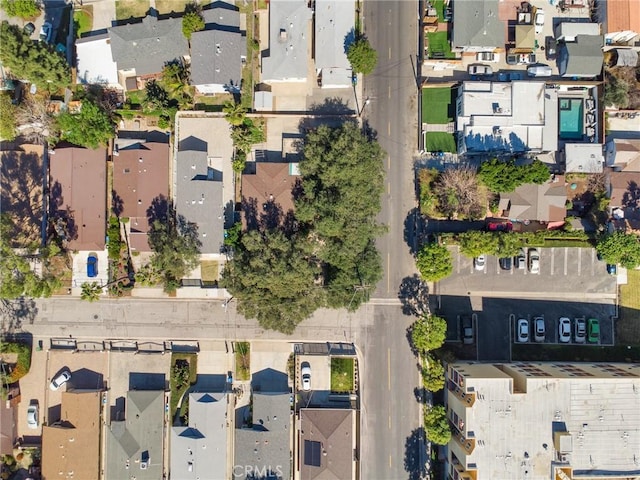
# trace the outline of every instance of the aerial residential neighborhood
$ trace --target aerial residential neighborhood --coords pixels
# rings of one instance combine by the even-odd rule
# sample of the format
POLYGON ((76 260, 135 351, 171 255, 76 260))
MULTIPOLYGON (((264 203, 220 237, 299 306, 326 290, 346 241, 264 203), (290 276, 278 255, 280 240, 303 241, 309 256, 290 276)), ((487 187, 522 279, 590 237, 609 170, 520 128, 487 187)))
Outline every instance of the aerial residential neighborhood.
POLYGON ((544 480, 640 479, 640 0, 0 0, 0 478, 9 480, 278 479, 544 480))

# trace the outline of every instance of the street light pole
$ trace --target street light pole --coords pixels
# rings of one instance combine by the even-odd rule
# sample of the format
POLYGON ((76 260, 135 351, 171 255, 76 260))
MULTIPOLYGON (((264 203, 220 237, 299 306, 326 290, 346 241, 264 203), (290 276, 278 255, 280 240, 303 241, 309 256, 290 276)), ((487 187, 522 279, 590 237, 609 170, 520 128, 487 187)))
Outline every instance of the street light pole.
POLYGON ((371 101, 369 97, 367 97, 364 102, 361 109, 360 109, 358 113, 358 117, 362 117, 361 116, 365 108, 370 102, 371 101))

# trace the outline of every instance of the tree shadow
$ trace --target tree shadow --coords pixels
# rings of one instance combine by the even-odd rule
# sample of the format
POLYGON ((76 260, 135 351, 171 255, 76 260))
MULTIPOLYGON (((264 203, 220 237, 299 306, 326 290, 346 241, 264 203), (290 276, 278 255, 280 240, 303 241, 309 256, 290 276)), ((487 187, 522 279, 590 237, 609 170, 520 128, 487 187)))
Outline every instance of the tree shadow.
POLYGON ((254 230, 258 229, 259 223, 259 219, 257 203, 257 199, 252 197, 248 198, 244 197, 243 196, 241 204, 247 230, 254 230))
POLYGON ((640 189, 635 181, 629 181, 627 191, 624 192, 622 200, 622 207, 630 209, 636 209, 640 207, 640 189))
POLYGON ((418 239, 420 234, 421 220, 421 216, 418 208, 413 208, 408 213, 405 219, 403 235, 405 242, 409 248, 411 255, 416 255, 418 248, 418 239))
MULTIPOLYGON (((356 113, 354 109, 346 103, 339 97, 326 97, 322 103, 314 103, 309 106, 309 112, 313 115, 330 115, 334 117, 333 120, 340 119, 346 120, 351 118, 356 113)), ((322 121, 322 119, 312 119, 318 121, 322 121)))
POLYGON ((116 189, 112 190, 112 210, 114 215, 118 217, 123 213, 124 209, 124 202, 122 198, 117 192, 116 189))
POLYGON ((427 389, 423 387, 415 387, 414 390, 414 394, 416 401, 420 404, 426 404, 429 393, 427 389))
POLYGON ((404 315, 419 317, 429 312, 429 290, 427 284, 422 280, 418 274, 414 274, 403 279, 399 288, 398 297, 402 304, 402 311, 404 315))
POLYGON ((151 225, 157 220, 163 223, 166 223, 168 219, 170 209, 172 206, 167 198, 163 195, 159 195, 153 199, 150 206, 147 210, 147 218, 150 225, 151 225))
POLYGON ((20 297, 20 298, 11 300, 5 299, 0 300, 0 312, 2 319, 2 332, 11 333, 21 330, 24 324, 32 325, 38 313, 38 309, 34 299, 30 298, 20 297))
POLYGON ((278 228, 281 224, 281 221, 283 217, 283 211, 281 206, 277 203, 273 201, 268 201, 263 204, 263 211, 260 216, 260 228, 264 230, 270 230, 278 228))
POLYGON ((48 238, 51 240, 57 239, 61 247, 67 242, 78 239, 78 228, 75 219, 74 211, 67 204, 66 208, 62 208, 64 201, 62 185, 56 180, 50 188, 49 195, 49 208, 48 231, 48 238))
POLYGON ((373 128, 368 120, 369 119, 364 119, 362 123, 362 131, 365 136, 368 140, 372 142, 377 141, 378 136, 377 131, 373 128))
POLYGON ((421 461, 421 457, 420 450, 425 443, 425 431, 423 426, 412 431, 405 441, 405 447, 404 468, 408 475, 408 480, 421 480, 426 475, 427 471, 425 466, 425 462, 421 461))

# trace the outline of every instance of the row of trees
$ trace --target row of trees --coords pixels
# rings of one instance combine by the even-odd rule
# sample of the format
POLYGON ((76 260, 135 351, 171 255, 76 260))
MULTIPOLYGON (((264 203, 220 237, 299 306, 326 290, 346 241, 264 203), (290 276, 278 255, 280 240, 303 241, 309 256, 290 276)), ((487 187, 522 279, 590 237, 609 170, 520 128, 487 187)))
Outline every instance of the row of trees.
POLYGON ((253 119, 246 116, 247 111, 241 104, 233 101, 228 101, 223 107, 223 111, 227 120, 231 127, 231 137, 233 141, 235 149, 235 157, 233 160, 233 170, 237 173, 242 173, 246 164, 246 158, 250 153, 253 145, 265 141, 264 126, 253 119))
POLYGON ((5 11, 8 16, 20 18, 24 20, 32 20, 39 16, 40 12, 40 3, 36 0, 0 0, 0 8, 5 11))

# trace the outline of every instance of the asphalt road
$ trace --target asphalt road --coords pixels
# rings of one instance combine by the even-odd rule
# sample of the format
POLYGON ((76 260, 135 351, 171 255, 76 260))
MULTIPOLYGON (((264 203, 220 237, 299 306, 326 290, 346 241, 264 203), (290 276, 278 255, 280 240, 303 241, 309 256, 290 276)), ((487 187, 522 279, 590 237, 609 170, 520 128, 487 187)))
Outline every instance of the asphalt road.
POLYGON ((364 354, 361 454, 362 478, 380 480, 419 478, 424 460, 424 446, 420 440, 421 406, 416 399, 420 381, 416 360, 409 347, 406 337, 406 329, 415 318, 403 315, 397 300, 399 288, 404 279, 415 274, 415 265, 411 249, 415 240, 413 222, 414 212, 417 205, 414 186, 413 157, 417 150, 417 99, 416 72, 418 1, 364 1, 364 22, 365 34, 378 53, 378 64, 374 73, 364 78, 363 123, 374 131, 380 144, 387 154, 384 163, 386 174, 381 212, 377 220, 388 227, 388 233, 380 238, 377 244, 384 265, 384 275, 373 296, 382 304, 372 306, 373 326, 365 327, 360 346, 364 354))

